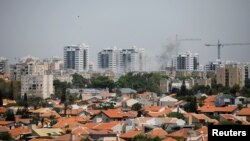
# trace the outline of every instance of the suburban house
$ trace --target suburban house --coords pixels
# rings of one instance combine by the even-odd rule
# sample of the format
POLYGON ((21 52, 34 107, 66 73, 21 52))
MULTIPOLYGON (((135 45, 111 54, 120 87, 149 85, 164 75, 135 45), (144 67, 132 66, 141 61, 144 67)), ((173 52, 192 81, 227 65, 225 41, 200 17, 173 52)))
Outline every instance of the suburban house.
POLYGON ((250 125, 250 124, 247 120, 246 122, 246 119, 242 117, 229 114, 221 114, 220 116, 220 120, 219 118, 220 122, 222 122, 226 121, 238 123, 244 125, 250 125))
POLYGON ((242 108, 237 114, 237 116, 239 116, 250 122, 250 108, 242 108))
POLYGON ((175 106, 175 103, 179 101, 178 100, 174 98, 169 96, 165 96, 165 97, 160 98, 160 105, 165 106, 171 107, 175 106))
POLYGON ((103 122, 118 121, 120 121, 124 120, 128 118, 133 118, 137 116, 137 112, 133 112, 131 111, 127 112, 123 112, 119 109, 109 109, 107 110, 103 110, 99 113, 95 115, 92 117, 91 118, 94 122, 98 123, 103 122))
POLYGON ((193 124, 197 126, 202 126, 213 125, 217 125, 219 123, 216 119, 212 119, 207 116, 203 114, 198 114, 192 113, 194 114, 190 114, 188 118, 188 121, 189 125, 193 124))
POLYGON ((236 106, 230 106, 222 107, 218 107, 205 105, 203 106, 198 108, 198 111, 201 113, 208 115, 212 115, 216 116, 220 114, 231 114, 235 115, 237 113, 238 109, 236 106))

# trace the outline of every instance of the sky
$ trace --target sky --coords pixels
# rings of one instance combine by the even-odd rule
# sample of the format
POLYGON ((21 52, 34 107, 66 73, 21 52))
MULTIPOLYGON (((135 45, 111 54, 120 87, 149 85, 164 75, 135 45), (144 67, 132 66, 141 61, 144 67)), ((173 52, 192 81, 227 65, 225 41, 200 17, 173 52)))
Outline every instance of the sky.
MULTIPOLYGON (((145 48, 147 58, 153 58, 150 63, 154 64, 158 63, 156 57, 162 55, 165 45, 175 41, 176 34, 180 38, 198 38, 202 40, 198 41, 184 41, 180 43, 179 52, 189 51, 199 53, 201 64, 205 64, 209 61, 214 61, 217 57, 217 48, 203 46, 207 43, 216 44, 219 40, 223 43, 250 43, 250 0, 0 0, 0 56, 8 59, 12 61, 16 58, 20 58, 29 55, 41 58, 49 58, 53 56, 58 56, 63 57, 63 47, 69 45, 78 44, 84 42, 90 46, 90 61, 96 62, 98 52, 105 48, 116 46, 120 48, 127 48, 134 45, 141 48, 145 48)), ((250 44, 243 46, 226 46, 222 48, 222 60, 234 60, 244 62, 250 62, 250 44)))

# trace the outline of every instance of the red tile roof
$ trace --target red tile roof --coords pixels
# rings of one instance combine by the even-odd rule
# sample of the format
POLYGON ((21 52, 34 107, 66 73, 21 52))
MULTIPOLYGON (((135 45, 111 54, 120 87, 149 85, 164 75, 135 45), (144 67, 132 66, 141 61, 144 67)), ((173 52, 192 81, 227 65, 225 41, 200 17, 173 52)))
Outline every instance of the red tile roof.
POLYGON ((40 138, 34 138, 28 141, 54 141, 54 139, 50 139, 40 138))
POLYGON ((243 108, 236 114, 239 116, 250 116, 250 108, 243 108))
POLYGON ((9 131, 10 135, 14 138, 16 138, 20 135, 27 134, 31 134, 32 133, 31 129, 27 128, 19 127, 20 128, 15 128, 9 131))
MULTIPOLYGON (((181 138, 187 138, 189 136, 190 132, 190 131, 194 131, 192 129, 184 128, 183 128, 179 130, 171 133, 166 136, 172 137, 181 138)), ((198 134, 200 134, 199 132, 198 134)))
POLYGON ((200 133, 202 132, 202 134, 208 134, 208 127, 206 126, 202 126, 202 127, 196 130, 197 131, 200 133))
POLYGON ((120 110, 116 109, 110 109, 102 111, 102 112, 110 118, 122 118, 123 116, 120 110))
POLYGON ((87 110, 86 112, 90 113, 90 115, 95 115, 100 113, 102 111, 100 110, 87 110))
POLYGON ((0 114, 2 114, 6 113, 7 109, 4 107, 0 107, 0 114))
POLYGON ((0 133, 6 132, 10 131, 8 130, 10 129, 5 126, 0 126, 0 133))
POLYGON ((50 111, 42 113, 41 114, 40 116, 46 118, 51 118, 49 117, 54 116, 56 118, 60 118, 61 116, 55 111, 50 111))
POLYGON ((149 132, 148 135, 150 135, 152 137, 161 137, 159 138, 165 137, 168 133, 164 130, 161 128, 155 128, 149 132))
POLYGON ((142 109, 146 112, 150 112, 148 111, 154 112, 158 112, 163 108, 165 107, 161 106, 146 106, 142 109))
POLYGON ((160 111, 156 112, 149 111, 147 114, 148 116, 153 117, 162 117, 172 112, 172 109, 170 108, 166 108, 160 111))
POLYGON ((14 121, 0 121, 0 125, 5 126, 9 124, 14 124, 14 121))
MULTIPOLYGON (((77 118, 73 117, 62 117, 64 118, 59 118, 58 121, 53 127, 60 128, 64 128, 68 126, 72 128, 72 127, 76 127, 81 125, 83 124, 80 124, 77 118)), ((81 118, 80 116, 79 118, 81 118)))
POLYGON ((128 132, 121 135, 120 137, 124 139, 131 139, 138 135, 142 133, 141 131, 128 131, 128 132))
POLYGON ((89 129, 85 127, 78 127, 72 130, 72 132, 73 134, 78 135, 89 135, 89 129))
POLYGON ((82 126, 89 128, 90 129, 91 129, 97 125, 99 124, 97 123, 87 123, 82 126))
MULTIPOLYGON (((83 112, 85 110, 83 109, 67 109, 66 112, 67 115, 77 115, 83 112)), ((64 114, 64 110, 60 112, 60 114, 64 114)))
POLYGON ((119 124, 123 123, 122 122, 112 121, 114 122, 104 123, 100 123, 93 127, 92 129, 101 130, 109 130, 118 125, 119 124))
POLYGON ((178 141, 176 139, 169 137, 168 137, 165 139, 160 141, 178 141))
POLYGON ((205 113, 220 112, 233 112, 238 109, 237 108, 236 106, 232 106, 222 107, 208 106, 204 105, 204 106, 199 108, 198 110, 201 112, 205 113))
POLYGON ((215 106, 214 102, 216 97, 216 95, 211 95, 213 96, 208 96, 204 101, 204 105, 209 106, 215 106))
POLYGON ((54 141, 71 141, 69 140, 76 141, 81 141, 82 139, 82 137, 77 135, 66 134, 55 138, 54 141))

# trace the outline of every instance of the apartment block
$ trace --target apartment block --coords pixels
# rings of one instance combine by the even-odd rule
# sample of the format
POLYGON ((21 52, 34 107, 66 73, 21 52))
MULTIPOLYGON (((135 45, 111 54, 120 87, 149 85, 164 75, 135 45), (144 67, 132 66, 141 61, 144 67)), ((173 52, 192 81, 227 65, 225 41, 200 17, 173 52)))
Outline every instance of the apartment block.
POLYGON ((33 75, 22 75, 21 78, 21 96, 25 96, 24 95, 26 92, 27 96, 31 96, 40 97, 44 99, 50 97, 50 95, 54 93, 53 90, 53 75, 39 75, 35 74, 33 75))

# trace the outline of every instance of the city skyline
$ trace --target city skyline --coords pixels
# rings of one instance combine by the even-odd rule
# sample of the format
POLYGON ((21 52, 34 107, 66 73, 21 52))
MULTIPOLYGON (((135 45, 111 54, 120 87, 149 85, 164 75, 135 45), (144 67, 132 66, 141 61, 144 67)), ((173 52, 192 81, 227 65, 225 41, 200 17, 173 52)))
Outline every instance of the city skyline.
MULTIPOLYGON (((144 1, 131 1, 121 2, 110 0, 104 2, 90 1, 77 1, 73 2, 61 1, 58 4, 57 1, 27 1, 1 1, 0 16, 2 20, 0 24, 0 43, 1 49, 0 56, 4 57, 13 62, 14 58, 20 58, 27 55, 31 55, 41 58, 48 58, 52 56, 58 56, 63 58, 63 47, 68 45, 77 44, 84 42, 90 46, 90 61, 97 62, 97 54, 101 49, 116 46, 120 48, 126 48, 135 45, 140 48, 146 48, 146 57, 152 57, 155 63, 157 56, 161 56, 166 49, 161 46, 167 47, 170 44, 175 44, 176 33, 179 38, 200 38, 201 41, 192 42, 194 41, 181 42, 178 52, 184 52, 188 50, 199 53, 200 57, 200 63, 205 64, 217 58, 217 47, 205 47, 205 43, 216 44, 219 39, 223 43, 244 43, 249 42, 250 30, 248 27, 250 19, 249 1, 239 1, 227 0, 217 1, 215 0, 202 2, 193 0, 189 2, 185 1, 160 1, 156 2, 144 1)), ((249 45, 244 46, 235 46, 222 48, 222 60, 234 60, 244 62, 249 62, 250 58, 248 54, 250 51, 249 45)), ((176 53, 172 50, 168 50, 172 54, 176 53)))

